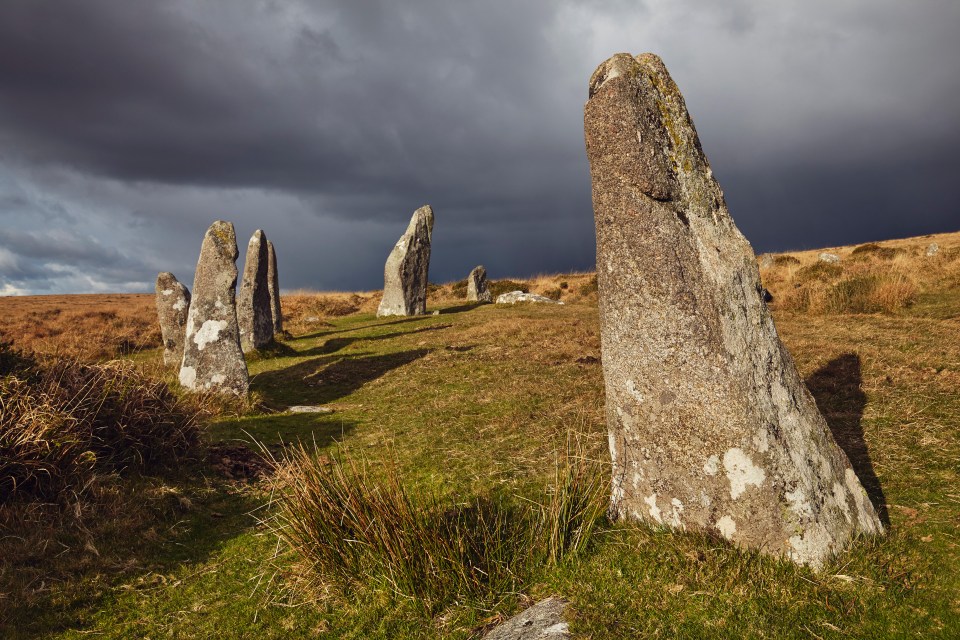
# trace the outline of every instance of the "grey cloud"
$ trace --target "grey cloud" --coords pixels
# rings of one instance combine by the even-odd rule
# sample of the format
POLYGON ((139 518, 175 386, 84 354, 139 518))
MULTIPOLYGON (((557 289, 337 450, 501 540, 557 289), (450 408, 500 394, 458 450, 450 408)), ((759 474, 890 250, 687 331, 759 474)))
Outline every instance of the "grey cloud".
MULTIPOLYGON (((72 238, 95 238, 99 245, 48 242, 17 258, 18 269, 42 269, 44 264, 75 264, 102 286, 140 278, 146 291, 156 270, 171 270, 188 282, 204 228, 217 217, 236 221, 239 238, 262 226, 279 247, 284 287, 373 288, 379 286, 383 259, 415 207, 430 202, 438 214, 431 280, 459 279, 478 262, 494 276, 591 267, 594 249, 589 179, 582 138, 582 111, 588 77, 596 65, 615 51, 661 52, 682 89, 737 222, 758 250, 822 245, 956 228, 960 217, 954 195, 960 83, 952 62, 960 57, 960 5, 946 0, 829 2, 825 0, 643 3, 633 2, 419 2, 414 6, 373 0, 339 3, 214 0, 203 2, 5 0, 0 6, 0 216, 11 239, 57 226, 72 238)), ((31 276, 24 271, 17 281, 29 289, 31 276)))

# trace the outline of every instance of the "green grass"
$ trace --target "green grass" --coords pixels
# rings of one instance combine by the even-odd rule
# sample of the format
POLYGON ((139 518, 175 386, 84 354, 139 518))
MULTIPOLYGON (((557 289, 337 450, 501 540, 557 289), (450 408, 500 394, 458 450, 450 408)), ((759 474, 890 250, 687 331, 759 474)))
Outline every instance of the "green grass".
MULTIPOLYGON (((178 478, 144 478, 135 493, 137 522, 88 521, 89 538, 66 539, 62 555, 40 552, 14 561, 12 569, 33 576, 29 581, 0 573, 0 636, 16 638, 254 638, 477 638, 486 624, 515 612, 530 600, 557 593, 572 600, 572 630, 591 638, 796 638, 957 637, 960 626, 960 335, 957 323, 960 291, 950 290, 896 314, 827 316, 780 313, 777 325, 829 421, 842 433, 863 434, 864 451, 889 511, 890 533, 883 539, 859 543, 820 573, 731 548, 709 537, 621 524, 601 526, 582 553, 525 573, 502 598, 448 600, 430 614, 376 580, 358 579, 349 596, 303 588, 302 564, 263 522, 273 517, 268 482, 229 482, 201 463, 178 478), (188 498, 189 508, 170 504, 171 495, 188 498), (100 556, 83 549, 88 539, 100 556)), ((279 456, 284 443, 302 442, 322 455, 337 456, 343 447, 367 460, 372 481, 394 472, 409 496, 431 496, 446 504, 470 504, 487 496, 537 497, 550 484, 570 432, 581 433, 590 455, 602 460, 607 456, 599 343, 596 306, 570 304, 564 306, 452 307, 440 315, 408 319, 378 319, 369 315, 346 316, 251 360, 252 388, 262 400, 262 410, 249 416, 220 418, 206 429, 210 442, 261 442, 279 456), (324 404, 335 410, 329 415, 284 413, 293 404, 324 404)))

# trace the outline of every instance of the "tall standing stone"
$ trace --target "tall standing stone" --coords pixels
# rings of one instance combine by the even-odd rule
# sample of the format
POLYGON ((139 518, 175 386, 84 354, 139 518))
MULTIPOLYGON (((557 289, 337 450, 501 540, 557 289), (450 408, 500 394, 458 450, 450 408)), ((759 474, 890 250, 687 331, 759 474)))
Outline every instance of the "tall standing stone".
POLYGON ((242 281, 237 300, 237 310, 240 332, 240 344, 244 352, 262 348, 274 339, 271 297, 269 289, 269 264, 268 245, 264 232, 258 229, 254 233, 248 243, 242 281))
POLYGON ((492 302, 492 295, 488 288, 487 276, 485 268, 481 265, 474 268, 470 273, 467 279, 467 301, 482 302, 492 302))
POLYGON ((187 318, 189 310, 191 298, 189 290, 170 272, 161 272, 157 277, 155 289, 156 304, 164 349, 163 357, 165 365, 169 366, 179 364, 182 359, 187 318))
POLYGON ((415 211, 407 228, 387 258, 384 274, 384 293, 376 316, 401 316, 422 315, 426 313, 426 302, 432 231, 434 220, 433 210, 428 204, 415 211))
POLYGON ((238 256, 234 226, 228 222, 216 220, 207 231, 203 241, 195 275, 192 299, 187 319, 183 358, 179 375, 180 384, 191 390, 207 390, 246 396, 249 387, 248 370, 240 347, 235 294, 237 277, 236 260, 238 256))
POLYGON ((282 319, 282 310, 280 298, 280 289, 275 249, 274 244, 269 240, 267 241, 268 257, 268 288, 270 300, 272 327, 272 331, 275 336, 282 334, 283 330, 282 319))
POLYGON ((660 59, 652 54, 616 54, 593 73, 585 110, 585 138, 591 173, 596 230, 602 349, 609 441, 613 465, 611 514, 679 528, 716 531, 731 542, 819 567, 858 533, 882 533, 882 526, 867 495, 801 379, 762 300, 759 273, 753 250, 732 221, 680 93, 660 59))

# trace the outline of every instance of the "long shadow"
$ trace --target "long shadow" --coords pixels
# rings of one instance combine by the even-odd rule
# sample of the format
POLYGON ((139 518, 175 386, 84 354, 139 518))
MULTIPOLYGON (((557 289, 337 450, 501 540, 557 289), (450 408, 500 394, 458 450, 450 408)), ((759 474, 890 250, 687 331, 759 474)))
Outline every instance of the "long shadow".
POLYGON ((405 317, 399 319, 382 322, 377 322, 327 331, 320 331, 295 337, 295 340, 312 339, 328 335, 333 335, 341 333, 346 333, 375 327, 395 325, 423 320, 432 317, 428 315, 405 317))
POLYGON ((807 386, 814 397, 817 405, 826 420, 835 440, 846 455, 884 525, 889 526, 889 518, 885 496, 872 464, 863 431, 862 418, 866 404, 866 396, 862 389, 861 359, 856 353, 846 353, 829 362, 811 375, 806 381, 807 386))
POLYGON ((355 342, 366 341, 384 340, 426 332, 440 330, 449 328, 453 325, 447 324, 443 324, 417 328, 413 330, 405 332, 394 332, 377 335, 336 338, 328 339, 323 345, 296 353, 298 357, 307 357, 315 355, 322 355, 335 353, 355 342))
POLYGON ((445 315, 454 314, 469 311, 481 306, 486 303, 474 302, 464 304, 440 309, 440 314, 445 315))
POLYGON ((262 392, 269 400, 289 404, 326 404, 348 395, 365 384, 380 377, 391 370, 408 364, 428 354, 430 349, 418 349, 369 357, 334 359, 323 357, 306 361, 281 370, 260 373, 251 383, 252 390, 262 392))

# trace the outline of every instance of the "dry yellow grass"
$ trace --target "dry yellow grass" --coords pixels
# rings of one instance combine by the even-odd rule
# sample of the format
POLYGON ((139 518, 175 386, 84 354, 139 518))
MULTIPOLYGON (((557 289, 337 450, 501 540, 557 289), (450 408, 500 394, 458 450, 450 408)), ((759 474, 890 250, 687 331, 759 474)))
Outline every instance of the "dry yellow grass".
POLYGON ((895 312, 913 304, 925 295, 934 295, 943 289, 957 286, 960 281, 960 233, 949 233, 850 246, 784 253, 771 256, 772 260, 760 260, 762 281, 773 297, 772 308, 776 310, 804 312, 810 314, 895 312), (835 254, 841 259, 838 263, 821 262, 818 255, 823 252, 835 254), (930 243, 938 243, 939 250, 933 257, 925 254, 930 243))
POLYGON ((0 330, 0 337, 15 344, 20 349, 41 353, 49 353, 89 360, 109 359, 161 346, 161 337, 155 307, 155 300, 153 294, 85 294, 69 295, 0 297, 0 315, 4 320, 0 330))

